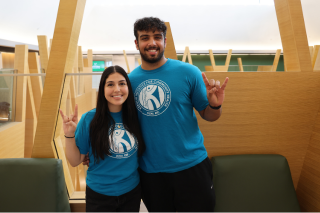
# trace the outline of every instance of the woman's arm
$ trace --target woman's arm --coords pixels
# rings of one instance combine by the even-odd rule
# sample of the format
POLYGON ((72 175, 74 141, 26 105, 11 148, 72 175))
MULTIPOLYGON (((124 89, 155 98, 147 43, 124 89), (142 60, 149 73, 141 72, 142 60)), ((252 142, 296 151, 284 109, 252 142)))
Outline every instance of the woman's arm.
POLYGON ((84 154, 80 154, 79 148, 76 146, 75 139, 75 132, 77 127, 78 121, 78 105, 76 105, 75 108, 74 113, 69 116, 64 115, 63 111, 60 108, 60 114, 62 118, 63 124, 63 128, 65 136, 66 152, 66 156, 71 166, 75 167, 79 165, 83 160, 85 156, 84 154))
POLYGON ((65 138, 66 146, 66 155, 67 159, 69 162, 71 166, 75 167, 79 165, 83 161, 85 156, 84 154, 80 154, 79 148, 77 147, 75 142, 75 138, 65 138))

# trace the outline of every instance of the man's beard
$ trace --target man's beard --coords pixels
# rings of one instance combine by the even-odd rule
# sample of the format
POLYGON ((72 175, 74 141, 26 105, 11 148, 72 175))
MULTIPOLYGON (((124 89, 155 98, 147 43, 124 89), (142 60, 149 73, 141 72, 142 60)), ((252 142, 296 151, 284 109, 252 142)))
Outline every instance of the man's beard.
POLYGON ((139 48, 139 50, 140 54, 143 60, 149 63, 155 63, 159 61, 160 61, 164 54, 164 49, 161 53, 160 50, 159 48, 159 52, 158 57, 154 58, 147 58, 149 57, 145 54, 142 54, 140 50, 139 48))

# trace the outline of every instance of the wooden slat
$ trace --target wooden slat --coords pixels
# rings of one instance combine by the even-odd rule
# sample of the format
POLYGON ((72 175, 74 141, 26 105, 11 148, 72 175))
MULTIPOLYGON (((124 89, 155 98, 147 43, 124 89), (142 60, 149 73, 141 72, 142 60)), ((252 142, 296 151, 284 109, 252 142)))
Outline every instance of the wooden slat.
POLYGON ((39 35, 38 38, 39 51, 41 64, 42 73, 45 73, 47 69, 49 57, 49 53, 48 46, 47 36, 43 35, 39 35))
POLYGON ((126 64, 127 68, 127 73, 130 73, 130 69, 128 61, 125 50, 123 50, 123 52, 126 64))
POLYGON ((24 157, 26 158, 30 158, 32 154, 32 150, 33 146, 35 133, 37 125, 37 120, 36 107, 35 107, 33 91, 31 83, 31 78, 29 75, 27 78, 27 94, 26 109, 25 134, 25 146, 24 157))
MULTIPOLYGON (((26 98, 27 82, 27 78, 25 77, 17 77, 17 81, 16 100, 16 110, 15 121, 20 122, 25 121, 26 107, 26 98)), ((14 68, 17 69, 19 74, 25 74, 29 73, 28 64, 28 46, 26 45, 16 45, 15 48, 15 53, 14 68)))
POLYGON ((78 46, 78 66, 79 72, 83 72, 84 63, 83 60, 82 47, 80 46, 78 46))
POLYGON ((192 65, 193 64, 190 51, 189 47, 187 47, 188 55, 188 63, 192 65))
POLYGON ((319 53, 320 45, 315 45, 313 49, 312 62, 312 66, 314 69, 319 53))
POLYGON ((83 59, 84 67, 88 67, 88 59, 86 58, 83 59))
POLYGON ((59 6, 57 18, 49 61, 46 76, 46 80, 41 103, 39 116, 32 156, 36 158, 50 158, 55 157, 53 150, 54 149, 53 138, 55 126, 57 121, 59 104, 60 102, 62 89, 65 73, 72 72, 72 71, 80 29, 86 0, 61 0, 59 6))
POLYGON ((209 49, 209 53, 211 64, 212 67, 216 66, 213 54, 212 49, 209 49))
POLYGON ((166 47, 164 52, 164 56, 167 58, 178 60, 174 43, 174 41, 171 28, 169 22, 165 22, 166 27, 167 25, 166 40, 166 47))
POLYGON ((274 0, 276 12, 280 33, 283 49, 283 54, 286 58, 286 71, 293 71, 312 72, 311 58, 309 52, 309 48, 303 15, 302 8, 300 0, 274 0))
POLYGON ((228 52, 225 64, 225 65, 228 69, 230 62, 232 53, 232 49, 229 49, 228 52))
MULTIPOLYGON (((314 54, 315 62, 313 67, 314 71, 320 71, 320 51, 317 52, 317 54, 315 50, 314 54)), ((319 46, 320 48, 320 45, 319 46)))
POLYGON ((276 72, 277 70, 278 65, 280 57, 281 51, 281 49, 277 49, 273 64, 272 69, 273 72, 276 72))
MULTIPOLYGON (((39 114, 41 99, 43 91, 42 80, 41 76, 34 76, 29 78, 31 78, 31 80, 32 90, 34 99, 34 103, 36 112, 36 115, 39 116, 39 114)), ((33 74, 40 74, 40 69, 38 61, 38 53, 34 52, 30 52, 28 55, 29 72, 33 74)))
POLYGON ((309 46, 309 50, 311 59, 312 67, 313 65, 313 56, 314 50, 313 46, 309 46))
POLYGON ((88 65, 87 67, 90 67, 92 69, 93 54, 93 53, 92 49, 88 49, 87 53, 88 65))
POLYGON ((186 62, 186 60, 188 52, 188 48, 186 45, 185 50, 182 58, 182 62, 186 62))
POLYGON ((242 59, 241 58, 237 58, 238 63, 240 72, 241 72, 245 71, 243 70, 242 59))

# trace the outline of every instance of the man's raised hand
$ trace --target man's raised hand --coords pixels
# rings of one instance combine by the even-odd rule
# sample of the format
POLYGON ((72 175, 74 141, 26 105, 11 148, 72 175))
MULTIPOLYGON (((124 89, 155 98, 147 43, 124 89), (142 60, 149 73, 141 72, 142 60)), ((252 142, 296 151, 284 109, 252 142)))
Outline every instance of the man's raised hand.
POLYGON ((75 131, 78 123, 78 106, 77 104, 75 105, 74 114, 68 115, 70 116, 65 115, 61 109, 59 109, 60 113, 63 123, 63 128, 65 136, 69 137, 73 137, 75 135, 75 131))
POLYGON ((215 81, 214 79, 210 79, 210 83, 206 76, 204 72, 202 72, 202 75, 205 86, 206 86, 207 96, 209 103, 211 106, 216 107, 220 106, 223 103, 225 95, 225 88, 229 79, 227 76, 221 87, 220 86, 220 82, 219 80, 215 81))

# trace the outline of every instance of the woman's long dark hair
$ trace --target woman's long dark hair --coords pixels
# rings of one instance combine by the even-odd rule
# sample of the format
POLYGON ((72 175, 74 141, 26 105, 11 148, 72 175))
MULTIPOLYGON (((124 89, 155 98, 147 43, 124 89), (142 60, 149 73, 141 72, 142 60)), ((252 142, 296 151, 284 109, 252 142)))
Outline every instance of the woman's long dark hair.
POLYGON ((124 69, 119 66, 112 66, 105 69, 101 77, 98 94, 97 100, 96 111, 95 115, 90 125, 90 136, 93 155, 94 155, 95 163, 97 163, 102 159, 103 161, 106 155, 110 155, 110 145, 113 139, 113 134, 115 126, 115 122, 110 113, 108 102, 105 97, 104 90, 106 81, 110 74, 117 73, 121 74, 126 80, 129 92, 127 100, 123 103, 122 108, 122 120, 124 128, 137 138, 138 146, 138 156, 141 156, 145 149, 145 144, 142 135, 139 121, 137 111, 135 105, 134 96, 130 81, 124 69), (111 127, 111 137, 109 137, 109 130, 111 127))

